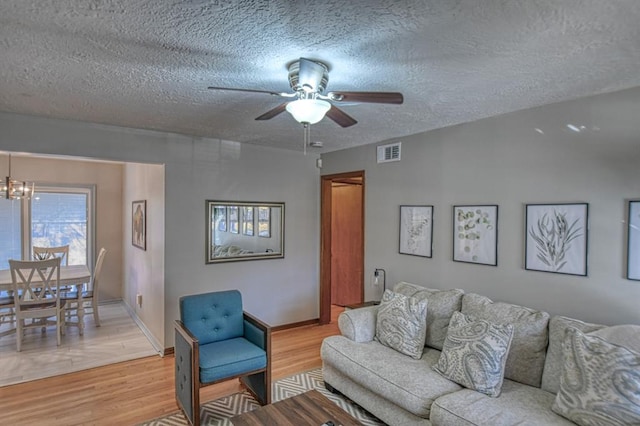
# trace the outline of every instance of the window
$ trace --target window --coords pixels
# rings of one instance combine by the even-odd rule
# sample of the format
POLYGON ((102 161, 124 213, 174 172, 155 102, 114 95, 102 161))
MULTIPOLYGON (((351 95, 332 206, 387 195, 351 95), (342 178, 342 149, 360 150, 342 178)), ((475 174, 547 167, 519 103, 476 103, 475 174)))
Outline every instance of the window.
POLYGON ((2 238, 0 245, 0 269, 8 269, 8 259, 32 259, 31 247, 36 246, 47 247, 69 245, 68 265, 91 265, 93 252, 93 187, 58 187, 37 185, 36 196, 32 200, 18 201, 0 200, 0 234, 2 238))

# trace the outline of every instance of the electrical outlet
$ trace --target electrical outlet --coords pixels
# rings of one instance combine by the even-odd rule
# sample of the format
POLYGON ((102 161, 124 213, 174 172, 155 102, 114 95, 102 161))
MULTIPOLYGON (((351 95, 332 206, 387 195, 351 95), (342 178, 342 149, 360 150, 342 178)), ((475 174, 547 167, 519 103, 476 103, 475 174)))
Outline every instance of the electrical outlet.
POLYGON ((142 305, 142 294, 137 294, 136 298, 136 302, 139 307, 143 306, 142 305))

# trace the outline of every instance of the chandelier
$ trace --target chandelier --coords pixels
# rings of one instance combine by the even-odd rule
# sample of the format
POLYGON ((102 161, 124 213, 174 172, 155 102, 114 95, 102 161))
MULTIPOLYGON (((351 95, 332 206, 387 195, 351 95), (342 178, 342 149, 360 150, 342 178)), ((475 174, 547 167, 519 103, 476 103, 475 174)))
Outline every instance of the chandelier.
POLYGON ((0 191, 0 194, 4 194, 4 198, 11 200, 18 199, 30 199, 34 195, 35 191, 35 184, 33 183, 30 184, 25 181, 21 181, 17 180, 11 178, 11 154, 9 154, 9 169, 3 186, 0 191))

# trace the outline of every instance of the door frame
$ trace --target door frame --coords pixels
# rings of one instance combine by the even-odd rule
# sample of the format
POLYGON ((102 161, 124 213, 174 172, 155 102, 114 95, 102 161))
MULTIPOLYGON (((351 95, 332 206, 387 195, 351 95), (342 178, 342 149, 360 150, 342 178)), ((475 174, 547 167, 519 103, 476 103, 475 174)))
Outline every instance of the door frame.
POLYGON ((321 176, 321 212, 320 216, 321 220, 320 229, 320 291, 319 324, 329 324, 331 320, 331 275, 332 264, 331 260, 332 234, 332 186, 333 182, 343 181, 353 178, 361 178, 362 204, 361 230, 362 240, 362 266, 361 264, 362 275, 360 279, 363 295, 364 293, 364 233, 365 201, 365 170, 349 172, 321 176))

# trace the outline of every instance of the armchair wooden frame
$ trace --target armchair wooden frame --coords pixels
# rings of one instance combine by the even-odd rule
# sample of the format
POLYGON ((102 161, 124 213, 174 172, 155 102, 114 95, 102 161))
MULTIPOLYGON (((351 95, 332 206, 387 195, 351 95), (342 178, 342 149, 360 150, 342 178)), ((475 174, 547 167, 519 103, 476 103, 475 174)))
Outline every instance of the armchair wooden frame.
POLYGON ((262 342, 253 342, 264 349, 267 355, 267 363, 265 368, 250 371, 211 382, 201 383, 200 379, 199 354, 199 341, 184 325, 180 320, 175 320, 175 345, 176 367, 175 376, 176 398, 178 405, 185 415, 189 423, 194 426, 200 426, 200 388, 237 378, 258 401, 262 405, 271 404, 272 393, 271 384, 271 327, 267 324, 246 312, 243 312, 244 322, 252 325, 262 331, 262 342), (185 392, 181 398, 178 387, 190 384, 182 382, 180 374, 185 374, 191 378, 190 392, 185 392), (184 352, 190 355, 189 360, 179 359, 184 352), (179 372, 180 368, 187 369, 187 372, 179 372), (181 345, 183 350, 178 350, 181 345))

